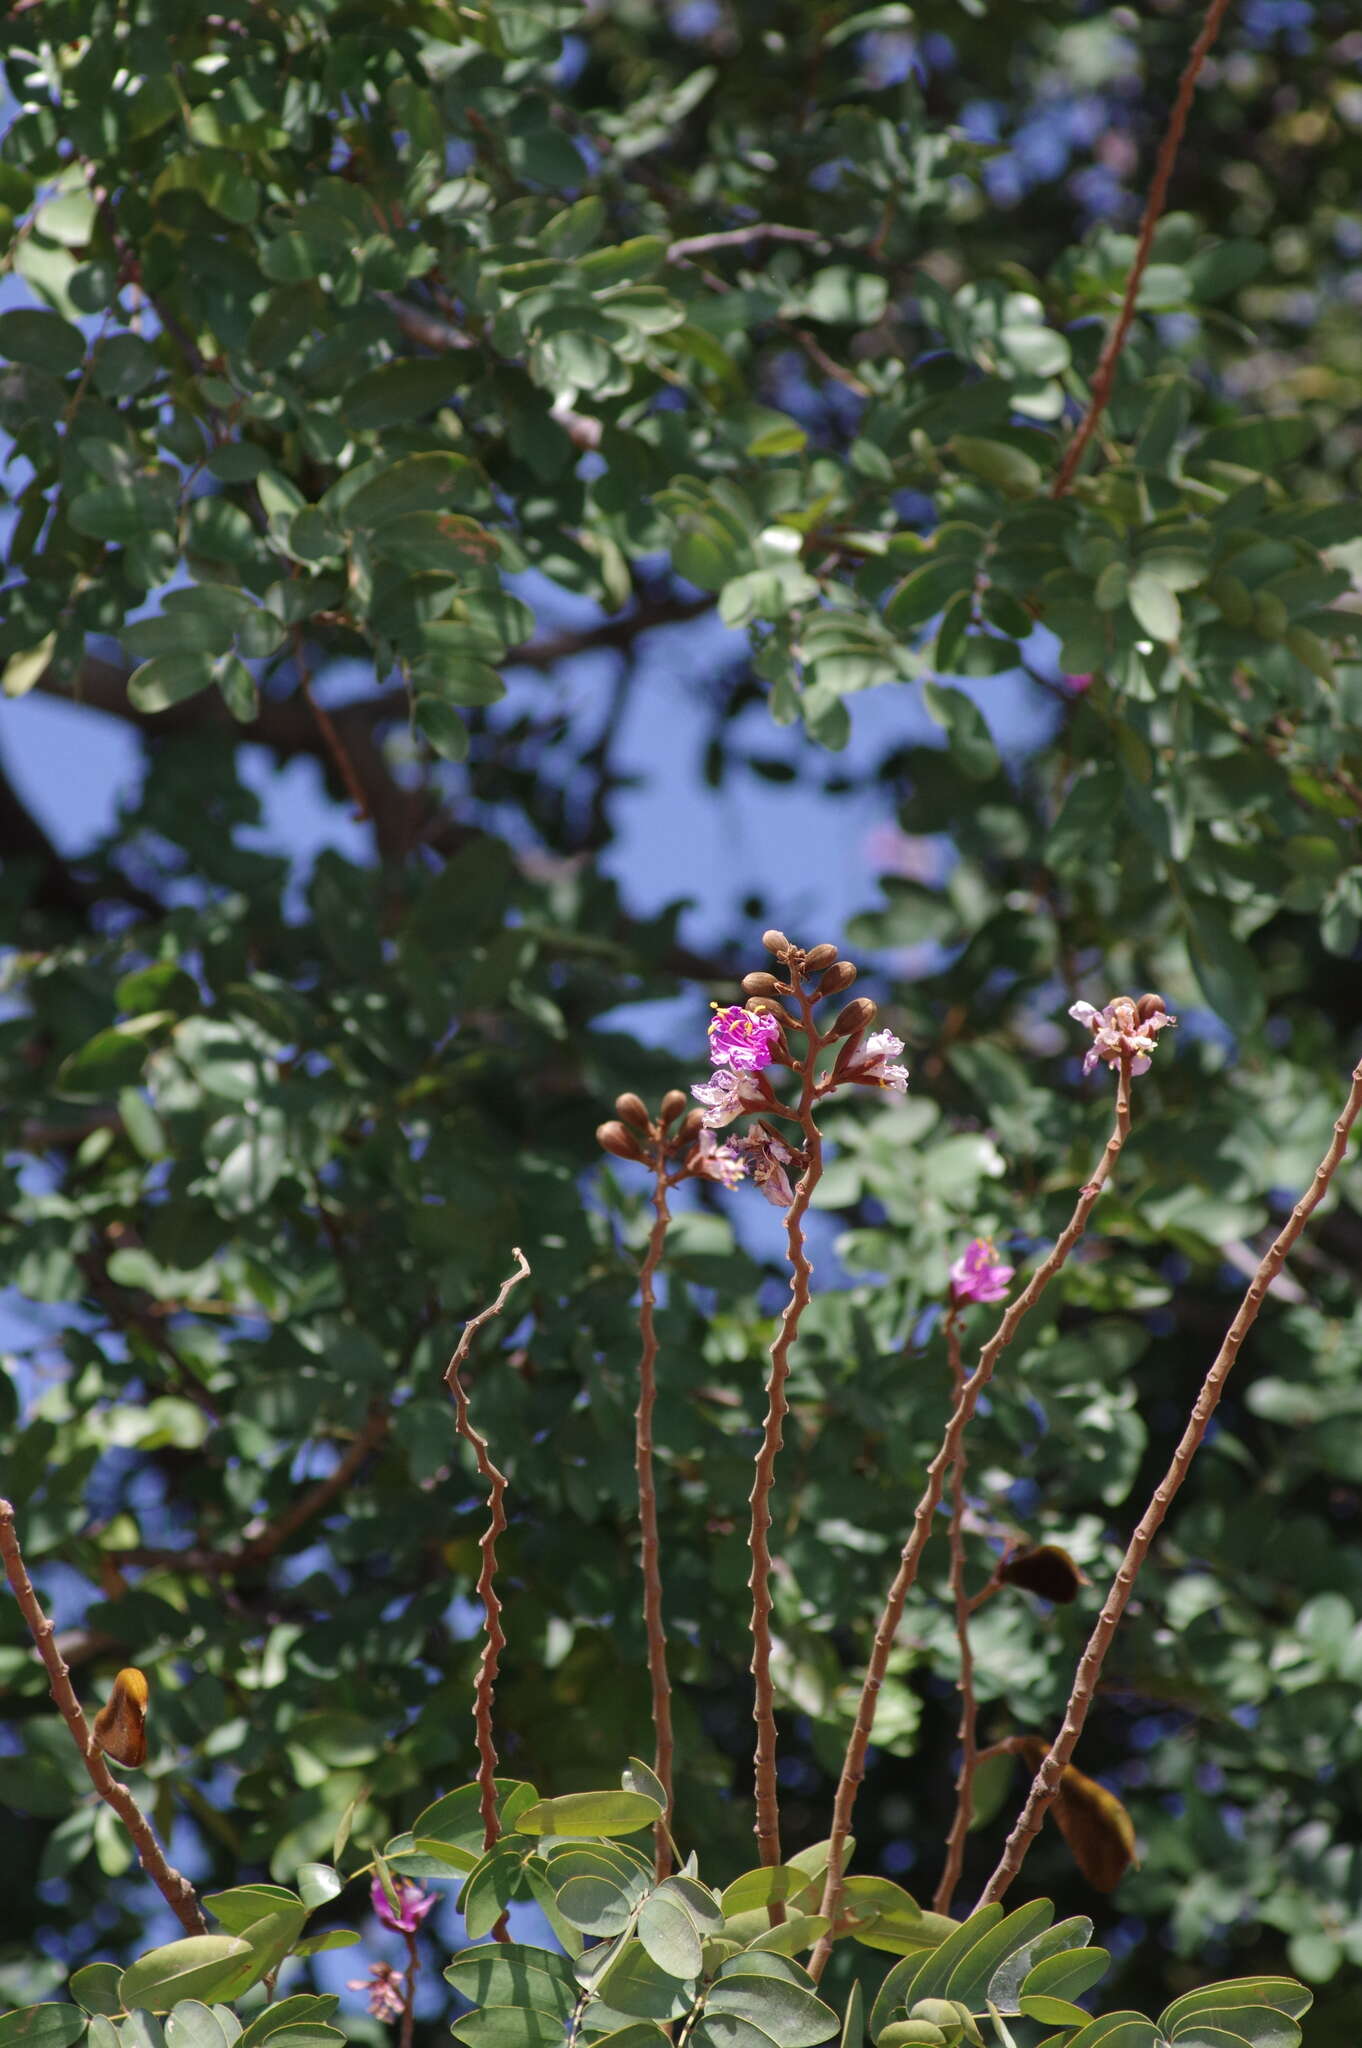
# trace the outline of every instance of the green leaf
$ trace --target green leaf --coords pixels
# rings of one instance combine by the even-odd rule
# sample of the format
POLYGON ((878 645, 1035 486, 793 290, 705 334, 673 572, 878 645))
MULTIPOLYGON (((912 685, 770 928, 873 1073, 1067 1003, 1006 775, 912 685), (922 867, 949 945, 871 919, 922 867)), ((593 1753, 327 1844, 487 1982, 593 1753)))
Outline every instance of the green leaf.
POLYGON ((121 2014, 123 2008, 118 1993, 118 1987, 122 1972, 119 1966, 111 1962, 97 1962, 82 1967, 72 1974, 67 1987, 71 1995, 84 2010, 91 2014, 112 2016, 121 2014))
POLYGON ((302 1864, 296 1874, 297 1888, 303 1904, 311 1911, 339 1895, 343 1887, 343 1881, 331 1865, 317 1862, 302 1864))
POLYGON ((783 1922, 762 1932, 746 1943, 747 1951, 768 1951, 786 1956, 796 1956, 812 1948, 832 1923, 822 1914, 795 1913, 787 1916, 783 1922))
POLYGON ((683 2016, 693 2002, 694 1981, 682 1983, 658 1966, 637 1942, 625 1942, 593 1985, 594 1998, 614 2014, 664 2023, 683 2016))
POLYGON ((177 2002, 168 2014, 164 2026, 165 2048, 228 2048, 227 2038, 218 2019, 209 2006, 194 1999, 182 1999, 177 2002))
POLYGON ((1257 964, 1249 948, 1236 936, 1218 904, 1210 898, 1185 893, 1182 900, 1186 922, 1188 951, 1197 980, 1210 1007, 1235 1031, 1256 1026, 1264 1011, 1264 997, 1257 964))
POLYGON ((934 683, 923 685, 923 703, 933 719, 948 732, 951 755, 963 774, 971 781, 983 782, 992 778, 999 770, 999 756, 981 712, 962 690, 934 683))
POLYGON ((811 1991, 765 1974, 754 1974, 751 1967, 757 1958, 750 1951, 732 1961, 742 1969, 726 1967, 710 1988, 706 2002, 706 2019, 711 2022, 717 2014, 731 2016, 761 2030, 782 2048, 816 2048, 839 2032, 839 2017, 811 1991))
POLYGON ((760 1867, 745 1873, 731 1883, 720 1896, 720 1906, 726 1918, 767 1906, 775 1902, 786 1902, 812 1889, 810 1873, 793 1864, 760 1867))
POLYGON ((685 1980, 699 1976, 702 1960, 701 1939, 693 1920, 679 1900, 660 1887, 640 1906, 636 1924, 637 1936, 650 1958, 672 1977, 685 1980))
MULTIPOLYGON (((60 376, 79 370, 85 361, 86 343, 79 329, 53 312, 27 307, 18 307, 0 313, 0 356, 16 363, 26 364, 60 376)), ((46 2007, 30 2009, 46 2011, 46 2007)))
POLYGON ((1300 457, 1315 441, 1317 432, 1314 422, 1309 417, 1281 415, 1240 421, 1216 428, 1201 437, 1190 453, 1197 462, 1219 461, 1266 474, 1274 474, 1282 467, 1300 457))
POLYGON ((1086 1947, 1062 1951, 1042 1959, 1029 1972, 1021 1986, 1021 1999, 1042 1995, 1075 2000, 1102 1980, 1110 1963, 1109 1953, 1103 1949, 1086 1947))
POLYGON ((128 695, 135 708, 145 713, 158 712, 198 694, 213 683, 213 669, 210 657, 204 653, 160 654, 144 662, 134 670, 128 681, 128 695))
POLYGON ((632 1834, 655 1823, 662 1810, 655 1799, 638 1792, 608 1790, 600 1792, 571 1793, 539 1801, 516 1816, 515 1827, 522 1833, 567 1836, 609 1837, 632 1834))
POLYGON ((1065 2048, 1163 2048, 1159 2031, 1147 2018, 1132 2012, 1119 2012, 1091 2021, 1068 2039, 1065 2048))
POLYGON ((1044 473, 1035 458, 1008 443, 969 435, 954 435, 949 445, 956 458, 968 472, 992 484, 1009 496, 1028 497, 1038 493, 1044 482, 1044 473))
POLYGON ((1153 570, 1140 567, 1129 577, 1128 602, 1137 622, 1150 637, 1162 643, 1173 644, 1178 640, 1181 629, 1181 614, 1176 595, 1166 582, 1153 570))
POLYGON ((140 1080, 147 1057, 147 1046, 143 1035, 110 1027, 97 1034, 63 1062, 58 1075, 58 1087, 61 1093, 78 1098, 91 1097, 103 1099, 140 1080))
POLYGON ((386 465, 381 465, 352 491, 348 477, 322 500, 323 510, 353 530, 377 529, 403 514, 448 511, 460 501, 467 489, 472 467, 467 457, 439 450, 412 454, 386 465))
POLYGON ((449 2028, 452 2034, 471 2048, 560 2048, 564 2038, 564 2017, 556 2013, 546 2013, 518 2004, 490 2004, 455 2019, 449 2028))
MULTIPOLYGON (((955 1964, 941 1994, 947 1998, 963 2002, 973 2010, 982 2010, 996 1971, 1006 1959, 1047 1929, 1055 1916, 1052 1903, 1041 1898, 1013 1911, 997 1924, 981 1929, 974 1943, 955 1964)), ((927 1971, 916 1988, 918 1997, 927 1995, 932 1972, 927 1971)))
POLYGON ((270 2004, 254 2016, 240 2038, 236 2048, 262 2048, 262 2044, 273 2035, 287 2032, 305 2025, 319 2024, 331 2019, 339 2006, 339 1998, 332 1994, 299 1993, 270 2004))
POLYGON ((171 192, 186 191, 196 193, 210 208, 236 224, 248 224, 255 220, 259 207, 259 192, 256 183, 226 151, 207 149, 173 158, 159 174, 152 186, 150 196, 153 202, 171 192))
POLYGON ((510 1942, 467 1949, 456 1955, 442 1973, 456 1991, 477 2006, 518 2004, 562 2020, 570 2015, 577 1998, 577 1986, 568 1958, 551 1951, 510 1942))
POLYGON ((41 2003, 0 2015, 0 2048, 71 2048, 85 2030, 87 2014, 75 2005, 56 2003, 41 2003))
POLYGON ((0 682, 0 689, 6 697, 17 698, 27 694, 36 684, 49 666, 57 641, 57 634, 54 630, 28 650, 12 655, 5 664, 0 682))
POLYGON ((212 2000, 236 1995, 234 1988, 250 1955, 248 1943, 231 1935, 203 1935, 190 1937, 147 1951, 121 1974, 119 1996, 124 2007, 144 2006, 153 2013, 165 2013, 182 1998, 212 2000))
POLYGON ((470 735, 467 722, 453 705, 429 694, 423 694, 416 697, 413 709, 413 720, 416 727, 441 757, 454 762, 466 760, 469 751, 470 735))
POLYGON ((889 599, 885 613, 886 622, 894 633, 906 634, 943 610, 955 599, 972 592, 976 574, 976 563, 968 557, 952 554, 942 558, 932 558, 908 575, 889 599))
POLYGON ((665 259, 667 243, 665 238, 657 235, 640 235, 619 244, 598 248, 578 258, 576 268, 578 277, 593 291, 620 284, 639 282, 655 274, 665 259))
POLYGON ((1158 2021, 1159 2031, 1173 2041, 1191 2030, 1202 2017, 1214 2014, 1226 2019, 1237 2008, 1268 2008, 1294 2021, 1303 2017, 1313 2003, 1313 1993, 1294 1979, 1275 1977, 1248 1977, 1210 1984, 1184 1994, 1166 2006, 1158 2021))

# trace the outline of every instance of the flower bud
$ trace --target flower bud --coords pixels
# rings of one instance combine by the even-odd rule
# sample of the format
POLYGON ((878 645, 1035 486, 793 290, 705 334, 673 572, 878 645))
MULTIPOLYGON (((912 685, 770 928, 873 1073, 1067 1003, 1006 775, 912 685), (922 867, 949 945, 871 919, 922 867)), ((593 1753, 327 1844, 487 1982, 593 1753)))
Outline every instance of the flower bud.
POLYGON ((873 1000, 864 997, 854 999, 843 1008, 836 1019, 829 1034, 831 1038, 845 1037, 854 1032, 864 1032, 873 1022, 877 1014, 877 1006, 873 1000))
POLYGON ((1166 1005, 1162 996, 1156 993, 1146 993, 1139 998, 1136 1006, 1137 1016, 1140 1022, 1146 1022, 1152 1017, 1166 1012, 1166 1005))
POLYGON ((820 989, 820 993, 825 996, 836 994, 851 986, 857 978, 858 971, 854 964, 845 960, 836 960, 823 975, 820 989))
POLYGON ((787 958, 791 950, 790 942, 784 933, 773 927, 762 934, 762 945, 780 960, 787 958))
POLYGON ((837 947, 828 941, 816 946, 807 953, 804 964, 806 973, 813 975, 821 974, 837 957, 837 947))
POLYGON ((606 1151, 619 1158, 642 1163, 645 1156, 636 1138, 623 1123, 611 1120, 597 1127, 596 1134, 597 1141, 606 1151))
POLYGON ((748 995, 756 995, 776 997, 782 993, 782 984, 772 975, 765 971, 756 971, 744 976, 741 986, 748 995))
POLYGON ((684 1092, 678 1089, 674 1089, 667 1092, 660 1105, 659 1120, 664 1127, 672 1122, 687 1108, 688 1099, 684 1092))
POLYGON ((694 1107, 687 1116, 677 1135, 677 1141, 694 1141, 703 1126, 703 1110, 694 1107))
POLYGON ((630 1091, 617 1096, 615 1107, 617 1116, 646 1130, 650 1127, 651 1120, 646 1106, 638 1096, 630 1091))

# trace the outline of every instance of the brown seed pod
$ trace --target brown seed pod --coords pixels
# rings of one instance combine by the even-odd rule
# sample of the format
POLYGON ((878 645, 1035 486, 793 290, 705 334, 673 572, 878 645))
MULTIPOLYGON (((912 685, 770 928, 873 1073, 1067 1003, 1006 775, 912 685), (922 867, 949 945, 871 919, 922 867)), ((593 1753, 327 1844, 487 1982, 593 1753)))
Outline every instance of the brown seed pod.
POLYGON ((773 975, 765 971, 755 971, 744 976, 741 986, 746 994, 773 997, 777 997, 785 992, 784 987, 773 975))
POLYGON ((854 1032, 863 1032, 873 1023, 877 1014, 877 1006, 872 999, 863 997, 854 999, 844 1007, 837 1017, 828 1036, 832 1038, 845 1037, 854 1032))
MULTIPOLYGON (((1099 1891, 1112 1892, 1136 1858, 1136 1837, 1131 1815, 1117 1796, 1070 1764, 1064 1767, 1053 1807, 1054 1818, 1083 1876, 1099 1891)), ((1017 1736, 999 1745, 1022 1758, 1033 1775, 1038 1772, 1051 1746, 1041 1737, 1017 1736)))
POLYGON ((617 1116, 645 1130, 649 1129, 651 1121, 646 1106, 638 1096, 630 1091, 617 1096, 615 1107, 617 1116))
POLYGON ((678 1089, 672 1089, 665 1094, 660 1105, 659 1120, 662 1126, 667 1126, 683 1113, 688 1105, 688 1099, 684 1092, 678 1089))
POLYGON ((699 1107, 691 1109, 677 1134, 677 1141, 694 1140, 703 1126, 703 1112, 699 1107))
POLYGON ((1075 1599, 1081 1587, 1091 1582, 1065 1549, 1053 1543, 1017 1550, 998 1564, 996 1576, 1002 1582, 1018 1586, 1056 1604, 1069 1604, 1075 1599))
POLYGON ((791 943, 784 933, 772 927, 762 934, 762 943, 764 948, 780 959, 787 958, 792 949, 791 943))
POLYGON ((147 1749, 145 1727, 149 1696, 148 1683, 143 1671, 129 1666, 117 1674, 108 1702, 96 1716, 93 1726, 94 1741, 98 1747, 117 1762, 127 1767, 136 1768, 143 1764, 147 1749))
POLYGON ((838 948, 830 942, 824 942, 811 949, 805 956, 804 966, 806 974, 815 975, 823 973, 837 958, 838 948))
POLYGON ((830 996, 841 992, 852 985, 858 976, 858 970, 852 962, 844 960, 835 960, 823 975, 819 993, 825 996, 830 996))
POLYGON ((623 1123, 612 1120, 598 1126, 595 1134, 597 1141, 606 1151, 619 1158, 643 1163, 645 1157, 638 1140, 623 1123))
POLYGON ((1141 996, 1136 1005, 1136 1010, 1139 1021, 1144 1022, 1156 1015, 1165 1014, 1167 1006, 1161 995, 1151 992, 1141 996))

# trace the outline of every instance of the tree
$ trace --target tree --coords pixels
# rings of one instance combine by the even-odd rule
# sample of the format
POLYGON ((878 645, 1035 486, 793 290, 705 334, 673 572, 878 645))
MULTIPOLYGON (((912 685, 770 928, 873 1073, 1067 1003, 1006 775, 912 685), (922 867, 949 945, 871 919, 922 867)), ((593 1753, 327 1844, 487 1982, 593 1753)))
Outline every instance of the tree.
MULTIPOLYGON (((1356 1050, 1359 734, 1355 352, 1347 276, 1359 147, 1351 8, 1210 10, 1180 150, 1173 113, 1196 30, 1178 11, 938 4, 849 15, 805 7, 305 6, 219 15, 53 0, 5 21, 10 120, 0 172, 17 293, 0 316, 0 426, 11 438, 3 687, 80 699, 145 736, 146 776, 105 843, 65 860, 11 788, 2 795, 9 966, 4 1279, 56 1315, 14 1377, 6 1474, 37 1580, 69 1591, 68 1655, 84 1691, 125 1662, 154 1671, 153 1775, 206 1875, 322 1855, 344 1810, 374 1840, 469 1773, 475 1524, 441 1374, 457 1323, 526 1247, 534 1302, 473 1389, 481 1426, 508 1472, 506 1749, 547 1794, 608 1781, 647 1723, 647 1681, 632 1571, 635 1272, 647 1208, 625 1168, 582 1199, 594 1128, 622 1088, 656 1099, 700 1072, 699 1040, 646 1050, 619 1023, 623 1006, 692 986, 730 1002, 752 934, 700 956, 604 875, 620 773, 611 746, 646 634, 716 611, 747 643, 717 686, 707 773, 739 791, 791 767, 815 803, 876 783, 907 836, 846 938, 872 960, 914 1073, 907 1104, 873 1118, 837 1111, 823 1186, 849 1284, 815 1297, 797 1355, 776 1667, 790 1840, 821 1835, 858 1667, 950 1389, 942 1336, 922 1323, 966 1237, 990 1230, 1021 1257, 1060 1228, 1103 1116, 1055 1023, 1073 998, 1157 987, 1182 1017, 1179 1052, 1151 1075, 1096 1252, 1071 1266, 972 1438, 976 1563, 1013 1528, 1107 1579, 1260 1247, 1321 1154, 1356 1050), (322 762, 334 800, 372 821, 374 863, 319 860, 299 911, 285 858, 245 850, 242 746, 322 762), (926 705, 935 733, 845 777, 836 762, 865 689, 926 705), (559 665, 580 650, 609 651, 618 680, 588 717, 571 715, 559 665), (1049 717, 1044 744, 1009 756, 994 707, 1017 676, 1049 717), (584 626, 535 619, 549 585, 592 607, 584 626), (503 696, 507 664, 544 677, 542 700, 503 696), (346 659, 372 679, 339 703, 325 686, 346 659), (754 701, 788 737, 751 743, 754 701)), ((1120 1895, 1126 2002, 1231 1967, 1281 1967, 1333 1987, 1340 2040, 1357 2014, 1356 1519, 1357 1168, 1272 1303, 1115 1649, 1079 1762, 1122 1791, 1146 1848, 1120 1895)), ((748 1862, 746 1648, 714 1625, 747 1575, 740 1535, 771 1295, 711 1189, 672 1236, 657 1429, 686 1822, 738 1871, 748 1862)), ((132 1945, 141 1896, 79 1782, 10 1608, 0 1661, 23 1748, 0 1772, 21 1819, 6 1880, 12 1964, 56 1911, 74 1953, 132 1945)), ((941 1555, 914 1596, 885 1689, 859 1855, 930 1892, 949 1818, 955 1658, 941 1555)), ((985 1734, 1051 1730, 1090 1614, 995 1600, 978 1620, 985 1734)), ((1068 1912, 1094 1899, 1047 1836, 1032 1862, 1068 1912)), ((965 1868, 982 1882, 998 1843, 981 1832, 965 1868)))

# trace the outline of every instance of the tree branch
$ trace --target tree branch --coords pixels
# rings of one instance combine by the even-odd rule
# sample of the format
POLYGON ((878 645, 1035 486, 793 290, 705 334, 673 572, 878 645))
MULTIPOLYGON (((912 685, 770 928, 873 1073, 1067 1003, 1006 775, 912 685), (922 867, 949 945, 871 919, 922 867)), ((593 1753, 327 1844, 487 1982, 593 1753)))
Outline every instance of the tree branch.
POLYGON ((167 1860, 152 1826, 125 1786, 113 1777, 95 1743, 54 1638, 53 1624, 43 1611, 25 1568, 14 1522, 14 1509, 9 1501, 0 1499, 0 1550, 9 1582, 49 1678, 52 1697, 64 1719, 94 1788, 120 1818, 134 1841, 140 1862, 188 1934, 204 1934, 208 1929, 192 1886, 167 1860))
POLYGON ((1142 278, 1149 261, 1154 234, 1165 205, 1168 186, 1184 133, 1198 76, 1228 10, 1229 0, 1210 0, 1203 26, 1184 69, 1167 128, 1161 144, 1120 312, 1102 350, 1092 383, 1088 408, 1064 455, 1050 492, 1056 500, 1067 493, 1089 442, 1110 399, 1119 359, 1133 321, 1142 278))

